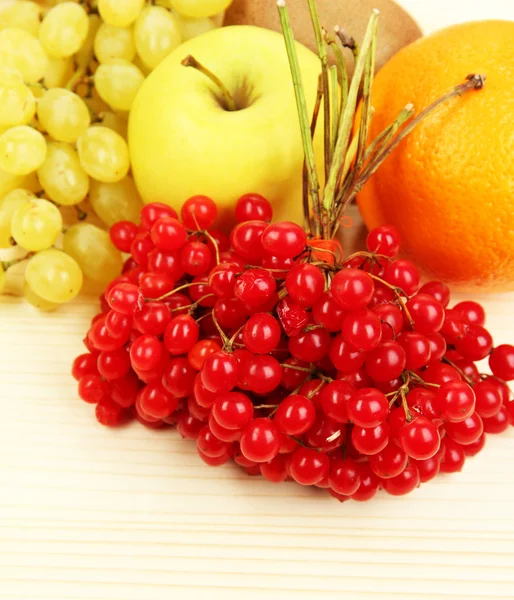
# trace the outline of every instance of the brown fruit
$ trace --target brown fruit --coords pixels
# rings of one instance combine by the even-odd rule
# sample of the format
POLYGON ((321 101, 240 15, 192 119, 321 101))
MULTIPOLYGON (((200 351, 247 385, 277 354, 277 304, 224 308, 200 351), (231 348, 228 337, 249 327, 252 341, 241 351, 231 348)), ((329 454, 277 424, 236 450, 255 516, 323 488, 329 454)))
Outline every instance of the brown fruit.
MULTIPOLYGON (((391 0, 317 0, 321 23, 331 34, 335 25, 339 26, 361 43, 372 9, 377 8, 380 12, 377 59, 377 70, 398 51, 405 46, 421 37, 422 33, 418 25, 407 12, 391 0)), ((224 25, 238 25, 243 24, 254 25, 279 31, 281 30, 276 0, 234 0, 226 13, 224 25)), ((294 32, 296 39, 316 52, 315 43, 307 0, 286 0, 294 32)), ((347 64, 350 72, 353 68, 353 63, 350 59, 347 64)))

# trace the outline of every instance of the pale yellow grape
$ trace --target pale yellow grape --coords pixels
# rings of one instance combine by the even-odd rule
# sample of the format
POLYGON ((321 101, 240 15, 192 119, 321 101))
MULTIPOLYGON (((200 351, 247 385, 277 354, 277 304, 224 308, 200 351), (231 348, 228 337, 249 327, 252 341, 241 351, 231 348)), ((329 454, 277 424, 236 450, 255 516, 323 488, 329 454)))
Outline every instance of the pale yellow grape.
POLYGON ((44 86, 48 89, 52 88, 65 87, 72 76, 74 71, 74 62, 73 57, 59 58, 49 57, 49 64, 44 79, 44 86))
POLYGON ((80 49, 86 39, 89 28, 88 16, 85 10, 80 5, 69 2, 66 2, 51 9, 44 18, 41 24, 39 35, 39 39, 44 49, 48 55, 61 58, 73 55, 80 49))
POLYGON ((86 132, 90 124, 90 114, 86 103, 76 94, 68 90, 60 88, 55 88, 47 91, 39 101, 37 108, 37 115, 41 125, 55 140, 70 143, 75 143, 79 137, 86 132))
POLYGON ((79 71, 87 69, 94 57, 94 42, 98 31, 102 23, 100 16, 96 14, 91 14, 88 16, 89 26, 88 33, 86 39, 78 52, 75 56, 75 58, 79 71))
POLYGON ((36 103, 34 95, 30 89, 21 81, 6 81, 2 74, 5 69, 0 66, 0 127, 5 128, 29 123, 34 116, 36 109, 36 103))
POLYGON ((121 273, 123 262, 122 255, 113 245, 107 232, 89 223, 80 223, 69 228, 63 236, 63 248, 66 253, 75 259, 85 277, 93 281, 104 283, 108 283, 121 273))
POLYGON ((48 57, 42 47, 38 39, 26 31, 18 28, 0 30, 0 65, 16 68, 20 73, 25 83, 35 83, 41 80, 45 75, 48 65, 48 57))
POLYGON ((91 126, 84 135, 79 138, 77 146, 81 164, 86 173, 96 180, 104 182, 115 182, 120 180, 127 175, 130 165, 128 147, 126 142, 121 136, 111 129, 101 126, 91 126))
POLYGON ((145 3, 145 0, 98 0, 98 9, 103 20, 110 25, 118 27, 127 27, 135 21, 141 12, 145 3))
POLYGON ((26 175, 38 169, 45 160, 47 151, 47 144, 43 135, 37 129, 24 125, 11 128, 0 135, 0 168, 6 172, 15 175, 26 175))
POLYGON ((100 124, 105 127, 112 129, 126 140, 127 138, 127 134, 128 124, 126 118, 120 114, 109 111, 101 113, 100 118, 100 124))
POLYGON ((232 0, 173 0, 173 7, 176 11, 185 16, 190 18, 199 19, 213 16, 225 10, 231 4, 232 0))
POLYGON ((34 196, 29 190, 18 188, 11 191, 0 200, 0 248, 9 248, 13 245, 11 241, 12 234, 11 229, 11 223, 14 213, 25 204, 32 199, 34 199, 34 196))
POLYGON ((37 38, 40 26, 40 16, 43 8, 34 2, 25 0, 17 0, 14 4, 2 9, 0 13, 0 29, 15 28, 23 29, 37 38))
POLYGON ((34 192, 41 190, 41 187, 35 173, 32 173, 26 176, 16 176, 7 173, 0 169, 0 202, 7 194, 16 189, 21 188, 34 192))
POLYGON ((132 178, 128 176, 118 182, 114 183, 104 183, 92 180, 89 195, 89 200, 96 214, 106 225, 110 227, 115 223, 122 220, 126 220, 139 223, 140 217, 140 212, 143 207, 143 203, 132 178))
POLYGON ((30 251, 38 251, 46 249, 50 247, 54 244, 61 233, 63 225, 62 217, 58 208, 50 202, 43 199, 35 198, 29 200, 15 211, 11 220, 11 234, 16 243, 23 248, 30 251))
POLYGON ((167 10, 158 6, 148 6, 143 9, 136 22, 134 29, 134 37, 137 51, 144 64, 150 69, 153 69, 176 48, 181 44, 182 38, 177 17, 167 10))
POLYGON ((33 256, 28 263, 25 273, 26 282, 34 293, 45 300, 60 304, 71 301, 79 293, 83 280, 83 276, 80 267, 73 258, 64 252, 54 249, 46 249, 33 256))
POLYGON ((2 294, 5 286, 6 281, 6 277, 4 269, 2 264, 0 261, 0 294, 2 294))
POLYGON ((26 301, 33 306, 39 310, 43 312, 50 312, 55 310, 61 306, 57 303, 51 302, 42 298, 35 293, 31 288, 26 281, 24 281, 23 288, 23 294, 26 301))
POLYGON ((40 183, 49 198, 60 205, 74 205, 80 203, 87 195, 89 188, 89 177, 81 165, 78 154, 70 145, 60 142, 50 142, 48 146, 46 159, 37 172, 40 183))
POLYGON ((97 31, 94 43, 94 50, 96 57, 100 63, 104 63, 114 59, 122 59, 128 61, 132 61, 136 54, 136 50, 132 28, 122 28, 103 23, 97 31))
POLYGON ((145 78, 139 69, 130 62, 120 59, 113 59, 107 63, 101 64, 97 69, 94 76, 94 80, 97 92, 104 101, 113 108, 125 111, 129 111, 140 87, 145 78))
POLYGON ((177 17, 180 27, 181 34, 184 41, 188 40, 208 32, 217 28, 215 24, 210 18, 196 19, 191 19, 177 13, 177 17))

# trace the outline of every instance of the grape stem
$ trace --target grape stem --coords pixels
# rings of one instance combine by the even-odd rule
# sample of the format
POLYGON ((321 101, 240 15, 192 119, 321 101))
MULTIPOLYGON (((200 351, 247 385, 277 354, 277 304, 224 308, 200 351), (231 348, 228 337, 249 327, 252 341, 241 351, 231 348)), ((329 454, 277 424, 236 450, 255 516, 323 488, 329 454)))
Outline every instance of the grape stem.
POLYGON ((224 99, 229 112, 233 112, 237 111, 237 107, 233 97, 226 86, 223 83, 217 76, 198 61, 193 56, 189 55, 181 61, 182 66, 194 68, 210 79, 216 86, 223 96, 224 99))

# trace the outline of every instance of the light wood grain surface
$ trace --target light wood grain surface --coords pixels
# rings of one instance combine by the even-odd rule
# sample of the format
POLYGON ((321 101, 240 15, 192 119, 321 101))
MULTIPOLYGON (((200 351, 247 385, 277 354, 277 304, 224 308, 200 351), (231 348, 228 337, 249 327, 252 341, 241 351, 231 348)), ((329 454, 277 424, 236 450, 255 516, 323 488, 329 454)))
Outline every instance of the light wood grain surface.
MULTIPOLYGON (((367 504, 352 502, 341 504, 326 495, 291 483, 276 485, 243 475, 235 466, 206 467, 197 456, 193 442, 183 441, 175 431, 147 431, 137 423, 117 431, 104 428, 95 422, 91 407, 77 398, 75 382, 69 374, 71 360, 83 350, 81 340, 97 307, 94 300, 83 297, 56 313, 43 316, 17 298, 2 297, 0 307, 0 598, 11 600, 123 600, 307 598, 396 599, 473 599, 514 598, 514 428, 508 434, 488 440, 487 449, 479 456, 468 461, 462 474, 441 476, 403 499, 381 495, 367 504)), ((480 299, 487 308, 489 325, 498 343, 514 340, 513 293, 480 299)), ((356 220, 355 235, 361 231, 356 220)), ((344 245, 356 245, 351 238, 344 245)))

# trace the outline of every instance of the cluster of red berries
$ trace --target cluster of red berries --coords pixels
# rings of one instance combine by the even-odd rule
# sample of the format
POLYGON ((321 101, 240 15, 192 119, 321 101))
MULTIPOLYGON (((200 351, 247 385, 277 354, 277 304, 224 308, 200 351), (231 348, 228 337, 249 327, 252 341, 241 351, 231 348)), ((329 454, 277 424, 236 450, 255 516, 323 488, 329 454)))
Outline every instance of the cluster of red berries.
POLYGON ((442 472, 460 471, 466 458, 482 450, 487 433, 500 433, 514 422, 514 404, 505 381, 514 380, 514 346, 494 346, 480 304, 464 301, 449 309, 450 292, 444 283, 433 281, 421 286, 420 275, 412 261, 394 258, 400 247, 398 231, 385 225, 368 233, 367 250, 340 260, 328 250, 319 253, 300 226, 289 222, 272 223, 271 205, 256 193, 240 197, 235 210, 237 224, 228 236, 212 228, 218 214, 213 200, 200 196, 189 199, 181 209, 181 221, 173 208, 155 203, 143 207, 140 226, 124 221, 111 227, 112 242, 123 252, 130 253, 123 274, 110 284, 101 299, 102 312, 95 317, 84 341, 89 352, 78 357, 72 366, 82 400, 96 404, 96 418, 104 425, 116 426, 134 417, 151 428, 175 425, 183 437, 196 440, 199 456, 209 465, 220 465, 232 459, 251 475, 259 474, 276 483, 290 478, 300 484, 325 488, 338 499, 369 500, 380 487, 392 495, 403 495, 442 472), (487 358, 493 375, 481 375, 474 362, 487 358))

